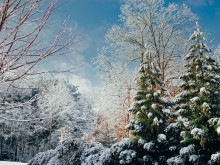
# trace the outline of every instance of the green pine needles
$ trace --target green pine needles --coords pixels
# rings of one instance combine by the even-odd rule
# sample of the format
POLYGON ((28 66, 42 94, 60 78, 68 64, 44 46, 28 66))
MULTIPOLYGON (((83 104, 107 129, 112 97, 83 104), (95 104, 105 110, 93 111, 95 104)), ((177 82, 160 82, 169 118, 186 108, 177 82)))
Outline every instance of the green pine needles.
POLYGON ((163 107, 162 103, 160 99, 161 87, 162 83, 160 80, 160 73, 153 63, 142 63, 140 68, 139 71, 139 75, 136 80, 137 84, 137 92, 135 97, 134 98, 134 103, 132 107, 128 110, 134 115, 134 119, 130 121, 129 128, 136 139, 137 138, 141 138, 147 140, 152 140, 153 138, 157 138, 158 133, 163 133, 164 127, 165 117, 162 111, 162 107, 163 107))

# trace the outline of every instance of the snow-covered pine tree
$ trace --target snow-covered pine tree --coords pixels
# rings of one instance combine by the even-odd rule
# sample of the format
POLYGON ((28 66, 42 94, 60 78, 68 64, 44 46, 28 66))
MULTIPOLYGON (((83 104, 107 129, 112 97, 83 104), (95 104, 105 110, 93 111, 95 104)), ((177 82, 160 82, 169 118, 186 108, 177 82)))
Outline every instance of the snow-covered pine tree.
POLYGON ((165 107, 165 101, 161 96, 164 90, 162 86, 163 82, 160 79, 161 74, 152 61, 150 60, 142 63, 138 72, 138 76, 136 80, 137 84, 137 92, 133 100, 134 101, 133 105, 129 110, 133 117, 129 123, 128 128, 131 132, 134 139, 138 141, 139 146, 143 145, 142 151, 138 151, 143 155, 143 162, 148 164, 149 163, 155 163, 164 164, 169 154, 167 148, 169 148, 164 130, 166 126, 167 118, 167 114, 163 111, 165 107))
POLYGON ((132 107, 128 110, 133 114, 134 118, 131 120, 129 125, 129 129, 136 139, 142 138, 143 139, 147 140, 151 140, 157 136, 164 128, 163 124, 164 120, 161 103, 160 102, 160 98, 161 90, 160 88, 162 83, 160 80, 160 73, 153 63, 151 63, 145 62, 147 63, 142 63, 138 72, 138 76, 136 80, 137 84, 137 92, 133 99, 134 102, 132 107))
POLYGON ((218 164, 220 163, 220 154, 217 153, 220 149, 220 136, 218 135, 218 131, 217 126, 212 126, 211 118, 215 118, 220 116, 219 107, 220 109, 220 95, 219 84, 220 82, 219 69, 215 61, 210 57, 206 55, 210 52, 210 50, 205 43, 206 39, 197 22, 196 30, 189 39, 193 44, 188 48, 189 54, 185 56, 186 63, 186 74, 180 77, 183 83, 179 86, 182 88, 182 92, 176 97, 176 101, 179 106, 177 112, 179 116, 177 120, 182 129, 180 136, 182 137, 181 146, 182 147, 179 152, 179 156, 171 158, 167 162, 171 165, 176 163, 179 164, 205 164, 203 165, 212 164, 218 164), (218 154, 219 156, 215 156, 218 154))

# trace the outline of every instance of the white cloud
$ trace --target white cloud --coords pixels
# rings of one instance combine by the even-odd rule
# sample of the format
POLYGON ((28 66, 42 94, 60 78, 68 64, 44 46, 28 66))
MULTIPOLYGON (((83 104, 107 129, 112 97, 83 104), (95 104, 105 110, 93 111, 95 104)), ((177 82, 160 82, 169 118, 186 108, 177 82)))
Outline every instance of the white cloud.
POLYGON ((92 89, 92 85, 90 81, 90 80, 87 79, 76 75, 74 75, 70 77, 69 78, 70 83, 75 84, 73 85, 79 86, 79 91, 82 93, 89 93, 92 89))
POLYGON ((78 86, 79 92, 83 94, 87 94, 91 93, 92 89, 93 91, 93 86, 90 80, 79 75, 71 74, 58 74, 54 76, 58 78, 62 78, 66 79, 72 84, 76 86, 78 86))

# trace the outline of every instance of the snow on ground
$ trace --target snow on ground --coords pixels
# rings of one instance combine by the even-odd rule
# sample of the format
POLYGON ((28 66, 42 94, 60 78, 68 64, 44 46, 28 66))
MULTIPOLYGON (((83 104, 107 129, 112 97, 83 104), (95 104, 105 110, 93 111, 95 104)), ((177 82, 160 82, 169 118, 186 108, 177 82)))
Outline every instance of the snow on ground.
POLYGON ((10 162, 0 161, 0 165, 27 165, 27 163, 14 162, 10 162))

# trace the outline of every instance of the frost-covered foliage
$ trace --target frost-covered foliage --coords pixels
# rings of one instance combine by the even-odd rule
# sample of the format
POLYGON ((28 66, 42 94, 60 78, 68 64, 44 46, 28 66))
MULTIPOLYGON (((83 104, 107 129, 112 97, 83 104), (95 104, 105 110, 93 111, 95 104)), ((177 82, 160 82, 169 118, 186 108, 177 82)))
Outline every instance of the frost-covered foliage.
POLYGON ((220 45, 217 45, 219 46, 215 49, 214 54, 216 61, 218 64, 219 66, 220 64, 220 45))
POLYGON ((160 156, 158 161, 155 161, 155 155, 151 154, 156 150, 154 143, 151 150, 146 149, 146 142, 140 143, 138 141, 134 140, 125 139, 120 142, 116 143, 109 148, 105 148, 99 143, 86 143, 78 139, 68 139, 60 144, 56 149, 45 152, 40 153, 33 158, 29 163, 29 165, 52 165, 56 164, 63 165, 126 165, 124 164, 130 165, 134 165, 139 164, 143 165, 154 164, 165 164, 167 159, 163 156, 160 156))
POLYGON ((161 70, 163 79, 167 79, 169 77, 168 72, 177 72, 173 68, 176 57, 179 57, 184 48, 185 42, 184 35, 188 33, 190 25, 195 18, 195 16, 186 5, 181 5, 173 4, 165 5, 164 0, 128 0, 121 6, 120 25, 113 25, 106 35, 105 46, 101 49, 94 62, 101 76, 104 80, 95 100, 95 105, 94 109, 98 110, 100 114, 104 114, 104 117, 111 115, 111 118, 105 120, 110 127, 114 127, 114 123, 118 123, 115 128, 119 129, 119 133, 123 134, 120 128, 121 126, 124 130, 124 122, 123 124, 117 119, 118 113, 123 114, 125 119, 128 115, 126 109, 131 106, 134 86, 134 78, 136 75, 136 68, 139 67, 142 61, 150 60, 143 54, 148 50, 152 52, 152 57, 151 59, 157 66, 161 70))
MULTIPOLYGON (((63 165, 139 165, 147 165, 151 164, 158 165, 166 165, 164 164, 173 165, 184 165, 190 162, 195 161, 199 162, 197 157, 194 153, 194 148, 193 144, 180 150, 181 156, 174 157, 170 158, 172 154, 163 149, 164 145, 157 145, 160 143, 151 141, 150 143, 143 139, 136 140, 124 139, 120 142, 114 144, 109 148, 104 147, 101 143, 90 143, 77 139, 67 139, 61 143, 56 149, 40 153, 35 156, 29 163, 29 165, 52 165, 56 164, 63 165), (187 157, 189 161, 183 160, 187 157), (160 155, 162 151, 165 155, 160 155)), ((158 136, 164 140, 165 140, 164 135, 158 136)))
POLYGON ((61 143, 53 150, 51 150, 37 154, 33 159, 29 161, 28 165, 99 165, 103 164, 101 163, 103 159, 107 159, 109 157, 106 154, 108 153, 108 149, 104 147, 99 143, 86 143, 79 139, 73 139, 71 138, 66 140, 61 143))
POLYGON ((172 157, 167 160, 167 164, 170 165, 184 165, 188 164, 197 165, 204 165, 207 163, 202 159, 201 155, 196 155, 195 145, 193 144, 190 145, 182 148, 181 149, 179 152, 179 155, 174 157, 172 157))
POLYGON ((41 152, 36 155, 29 163, 29 164, 36 165, 42 165, 42 164, 46 165, 59 164, 61 165, 68 164, 68 163, 71 158, 72 157, 76 159, 73 159, 77 162, 78 161, 77 158, 78 154, 77 153, 77 148, 80 156, 81 152, 80 154, 81 143, 77 141, 69 141, 71 140, 63 142, 62 141, 62 145, 58 145, 55 150, 50 150, 46 152, 41 152), (72 152, 76 151, 76 153, 75 154, 72 152))
POLYGON ((216 153, 211 155, 211 159, 209 160, 208 165, 216 165, 220 164, 220 153, 218 152, 216 153))
POLYGON ((180 116, 177 119, 177 124, 182 131, 181 134, 182 139, 181 144, 183 147, 180 151, 180 157, 182 157, 185 164, 188 160, 191 164, 198 164, 198 162, 202 162, 202 164, 206 164, 211 157, 211 155, 219 151, 220 147, 220 139, 219 135, 218 122, 220 115, 219 111, 220 95, 220 81, 219 68, 215 60, 207 55, 210 51, 208 47, 205 43, 206 40, 203 33, 197 23, 197 29, 189 39, 193 44, 188 48, 189 54, 185 56, 187 73, 180 77, 183 82, 180 87, 184 90, 177 96, 176 102, 178 106, 177 114, 180 116), (186 152, 190 154, 185 156, 184 157, 185 149, 186 144, 188 147, 194 145, 194 152, 186 152), (189 156, 194 154, 198 156, 189 158, 189 156))
POLYGON ((94 92, 95 93, 93 109, 97 114, 97 127, 96 132, 100 132, 95 137, 96 141, 103 141, 104 139, 102 138, 103 134, 108 134, 108 140, 105 138, 106 143, 111 143, 115 141, 115 140, 119 141, 123 138, 128 136, 128 132, 126 126, 128 122, 129 117, 127 110, 129 106, 130 108, 131 103, 131 99, 134 94, 134 81, 133 83, 134 72, 130 69, 126 68, 127 66, 124 61, 111 61, 111 57, 104 57, 100 55, 96 60, 97 68, 103 71, 99 74, 103 80, 102 84, 97 87, 94 92))
POLYGON ((172 157, 167 160, 167 164, 170 165, 185 165, 185 164, 182 158, 177 156, 176 157, 172 157))
POLYGON ((40 95, 38 98, 37 105, 40 110, 45 113, 49 117, 45 121, 48 125, 52 125, 53 128, 58 126, 61 132, 69 131, 70 135, 76 137, 80 137, 84 135, 91 128, 91 124, 94 119, 94 115, 91 110, 91 108, 88 102, 78 91, 77 87, 64 80, 49 80, 43 83, 40 89, 40 95))
POLYGON ((164 0, 127 0, 121 7, 121 12, 120 19, 121 23, 118 25, 114 25, 108 32, 106 36, 106 45, 101 50, 97 58, 97 62, 102 65, 99 65, 99 69, 105 73, 107 67, 111 68, 113 63, 120 61, 124 64, 126 68, 130 68, 134 66, 139 66, 141 62, 145 60, 145 56, 144 53, 148 50, 152 51, 152 60, 161 70, 163 79, 167 79, 170 75, 167 75, 171 70, 175 72, 178 68, 173 69, 176 58, 180 57, 180 55, 184 50, 184 46, 186 42, 184 37, 190 30, 189 26, 196 18, 189 8, 185 5, 179 5, 172 3, 166 6, 164 0), (99 59, 105 59, 105 64, 100 63, 99 59))
POLYGON ((94 116, 88 103, 78 91, 77 87, 64 80, 60 80, 48 78, 29 80, 25 82, 13 84, 14 87, 9 90, 5 95, 1 95, 4 100, 11 105, 15 103, 22 106, 9 109, 4 105, 1 106, 2 110, 4 107, 4 113, 1 113, 0 127, 1 131, 0 138, 1 147, 0 158, 2 160, 25 161, 30 160, 34 155, 41 151, 44 151, 56 147, 59 142, 71 137, 80 137, 89 132, 93 124, 94 116))

